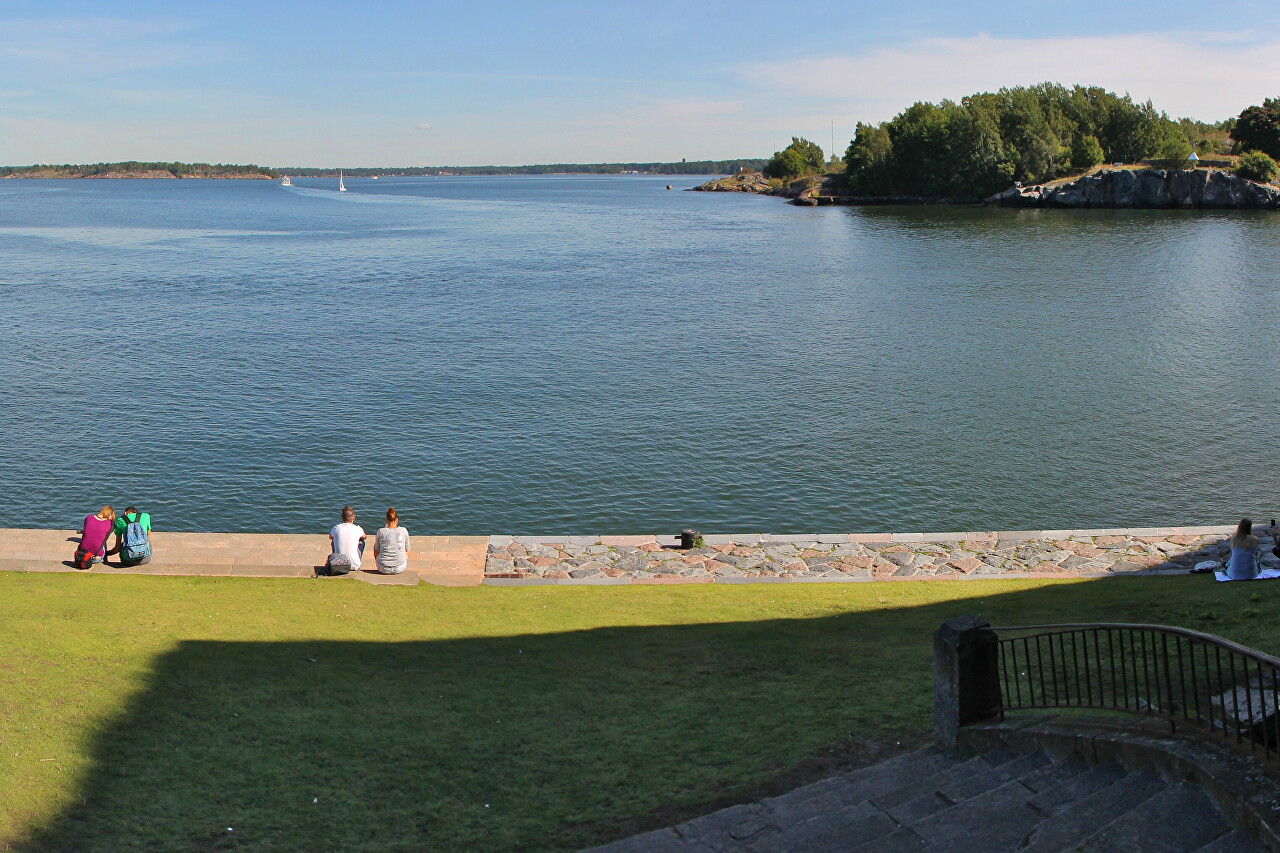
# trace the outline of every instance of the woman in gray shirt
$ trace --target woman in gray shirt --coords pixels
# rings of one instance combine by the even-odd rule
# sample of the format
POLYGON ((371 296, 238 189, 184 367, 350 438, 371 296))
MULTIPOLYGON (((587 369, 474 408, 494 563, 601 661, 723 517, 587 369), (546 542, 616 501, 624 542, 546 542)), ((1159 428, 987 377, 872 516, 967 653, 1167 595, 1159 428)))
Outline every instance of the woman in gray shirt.
POLYGON ((399 526, 396 510, 392 507, 386 511, 386 526, 377 531, 374 547, 374 553, 377 571, 383 574, 400 574, 406 569, 410 545, 410 539, 407 529, 399 526))

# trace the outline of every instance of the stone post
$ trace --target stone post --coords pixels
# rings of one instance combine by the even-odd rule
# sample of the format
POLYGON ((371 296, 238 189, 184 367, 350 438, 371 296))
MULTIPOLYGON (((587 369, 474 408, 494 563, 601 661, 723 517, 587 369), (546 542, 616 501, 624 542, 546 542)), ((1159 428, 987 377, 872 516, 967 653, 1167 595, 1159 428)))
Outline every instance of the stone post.
POLYGON ((934 635, 934 724, 935 740, 944 747, 955 747, 959 728, 964 725, 990 718, 998 714, 1000 703, 997 638, 987 622, 972 614, 944 622, 934 635))

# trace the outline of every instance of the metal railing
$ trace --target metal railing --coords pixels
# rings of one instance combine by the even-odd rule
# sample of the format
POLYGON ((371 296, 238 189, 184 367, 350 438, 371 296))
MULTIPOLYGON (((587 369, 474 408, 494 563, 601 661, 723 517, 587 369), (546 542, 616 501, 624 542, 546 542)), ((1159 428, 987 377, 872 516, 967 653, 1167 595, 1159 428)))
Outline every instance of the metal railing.
POLYGON ((1038 709, 1081 709, 1125 712, 1164 719, 1174 726, 1189 726, 1219 735, 1252 752, 1262 751, 1267 760, 1280 756, 1280 659, 1212 635, 1170 626, 1116 623, 1037 625, 986 629, 986 642, 995 644, 995 653, 986 657, 995 663, 996 673, 986 695, 998 697, 1000 717, 1007 711, 1038 709))

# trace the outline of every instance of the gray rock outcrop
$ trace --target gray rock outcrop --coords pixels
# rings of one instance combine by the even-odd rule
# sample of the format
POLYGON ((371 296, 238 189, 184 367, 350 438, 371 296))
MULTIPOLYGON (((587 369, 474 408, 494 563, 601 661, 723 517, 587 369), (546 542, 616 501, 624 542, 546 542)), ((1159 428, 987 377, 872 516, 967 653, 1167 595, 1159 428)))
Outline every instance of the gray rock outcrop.
POLYGON ((1230 172, 1204 169, 1190 170, 1145 169, 1141 170, 1106 170, 1055 186, 1013 187, 990 197, 983 202, 991 206, 1031 207, 1148 209, 1277 209, 1280 205, 1280 188, 1243 179, 1230 172))
POLYGON ((765 194, 773 194, 777 188, 759 172, 741 172, 734 175, 715 179, 704 184, 691 188, 690 191, 714 192, 743 192, 765 194))
POLYGON ((792 199, 792 203, 804 205, 815 205, 819 203, 818 199, 835 180, 837 176, 811 176, 799 178, 786 183, 772 182, 760 172, 742 172, 735 175, 716 179, 690 189, 690 191, 717 192, 745 192, 776 196, 792 199))

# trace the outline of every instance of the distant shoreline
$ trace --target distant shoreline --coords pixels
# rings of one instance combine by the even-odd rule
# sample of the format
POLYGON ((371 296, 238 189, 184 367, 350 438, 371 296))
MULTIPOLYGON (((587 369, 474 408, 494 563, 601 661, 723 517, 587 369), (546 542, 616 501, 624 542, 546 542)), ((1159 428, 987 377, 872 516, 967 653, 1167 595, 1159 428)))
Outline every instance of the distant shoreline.
POLYGON ((139 161, 86 164, 39 164, 23 166, 0 166, 0 178, 184 179, 189 178, 260 179, 277 179, 282 175, 307 178, 337 178, 340 172, 346 177, 434 177, 488 175, 577 175, 696 176, 735 174, 743 170, 754 171, 762 168, 766 161, 757 158, 722 160, 631 163, 562 163, 515 166, 469 166, 303 167, 299 166, 269 167, 250 165, 139 161))
POLYGON ((130 172, 126 173, 82 174, 59 174, 27 173, 0 175, 0 179, 17 179, 101 180, 108 179, 145 180, 275 180, 272 176, 264 174, 256 175, 231 174, 219 175, 176 175, 169 173, 158 174, 139 172, 130 172))
POLYGON ((192 178, 272 180, 278 177, 278 173, 254 164, 223 164, 141 161, 120 161, 88 164, 37 164, 25 166, 0 166, 0 178, 63 179, 188 179, 192 178))

